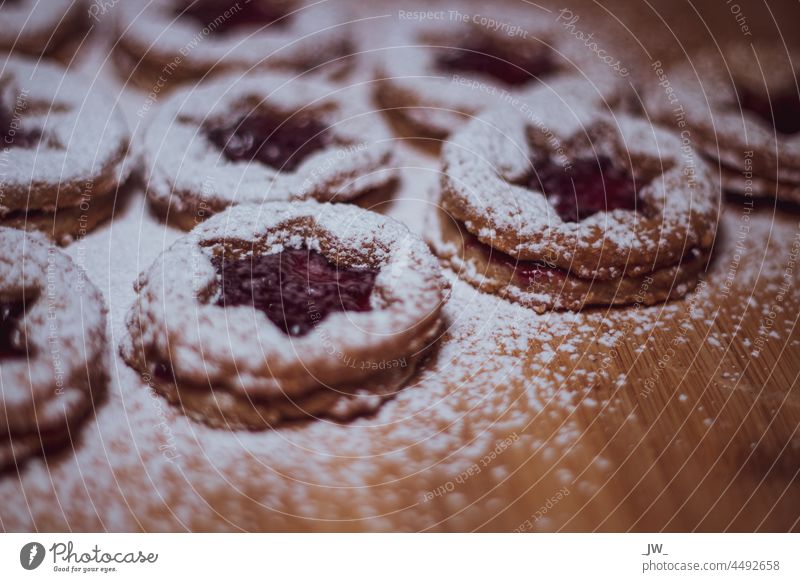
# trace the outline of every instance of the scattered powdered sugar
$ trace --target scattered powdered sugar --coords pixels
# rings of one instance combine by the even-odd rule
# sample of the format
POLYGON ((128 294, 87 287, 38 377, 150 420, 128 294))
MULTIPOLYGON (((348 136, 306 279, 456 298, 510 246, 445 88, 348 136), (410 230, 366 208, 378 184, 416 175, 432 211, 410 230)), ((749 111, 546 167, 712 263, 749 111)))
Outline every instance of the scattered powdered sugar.
MULTIPOLYGON (((518 439, 479 476, 498 479, 486 488, 494 491, 480 502, 455 490, 447 496, 447 515, 458 513, 451 528, 474 528, 494 506, 505 507, 508 492, 502 485, 527 458, 555 468, 542 485, 545 499, 559 483, 592 495, 614 467, 591 450, 585 452, 593 461, 591 468, 572 464, 587 445, 575 414, 584 407, 612 412, 622 405, 608 388, 636 390, 611 353, 629 348, 643 358, 650 352, 648 338, 655 334, 674 336, 674 325, 692 304, 691 317, 728 349, 734 344, 753 344, 747 338, 727 336, 716 326, 719 291, 735 247, 726 239, 706 285, 683 301, 650 308, 638 307, 580 313, 547 313, 542 315, 479 292, 452 277, 452 295, 443 312, 447 330, 419 377, 374 417, 342 426, 322 420, 276 431, 234 432, 215 430, 187 420, 143 384, 138 374, 116 358, 112 370, 115 379, 111 397, 98 410, 97 421, 86 427, 77 450, 49 463, 33 460, 19 478, 6 478, 0 484, 3 499, 31 499, 32 503, 5 504, 0 512, 5 529, 108 529, 112 530, 237 529, 257 530, 334 529, 417 530, 436 526, 438 513, 427 511, 426 493, 459 486, 458 476, 514 434, 518 439), (569 362, 552 354, 570 353, 569 362)), ((89 257, 88 272, 111 297, 113 342, 124 332, 123 316, 134 297, 130 284, 131 274, 147 266, 178 234, 143 216, 140 199, 114 227, 91 234, 88 243, 106 251, 89 257)), ((777 292, 783 265, 769 266, 751 253, 735 275, 735 288, 742 294, 762 284, 777 292)), ((776 226, 765 214, 753 218, 751 250, 774 229, 782 254, 789 245, 793 225, 776 226)), ((734 237, 738 217, 734 209, 728 213, 721 232, 734 237)), ((574 508, 567 504, 552 514, 551 528, 564 521, 574 508)))

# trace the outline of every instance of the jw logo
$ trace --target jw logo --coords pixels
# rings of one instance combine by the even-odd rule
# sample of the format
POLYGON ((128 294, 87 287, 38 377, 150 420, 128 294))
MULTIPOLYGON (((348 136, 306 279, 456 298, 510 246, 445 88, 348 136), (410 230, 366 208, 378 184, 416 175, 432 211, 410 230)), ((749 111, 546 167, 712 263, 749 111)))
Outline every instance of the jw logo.
POLYGON ((648 544, 647 551, 648 552, 640 554, 643 556, 648 556, 657 554, 665 556, 669 554, 663 552, 663 544, 648 544))
POLYGON ((22 567, 27 570, 33 570, 39 567, 42 563, 45 557, 45 549, 42 544, 35 542, 30 542, 23 546, 20 552, 20 562, 22 567))

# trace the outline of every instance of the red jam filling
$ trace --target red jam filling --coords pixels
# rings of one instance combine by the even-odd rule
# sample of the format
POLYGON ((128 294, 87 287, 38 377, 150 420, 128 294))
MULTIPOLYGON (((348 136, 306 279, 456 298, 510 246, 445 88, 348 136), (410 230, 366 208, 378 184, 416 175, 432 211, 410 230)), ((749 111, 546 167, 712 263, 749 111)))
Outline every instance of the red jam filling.
POLYGON ((266 110, 257 111, 239 118, 234 122, 227 125, 208 127, 207 132, 208 138, 222 151, 226 158, 232 161, 257 161, 280 171, 292 171, 309 155, 328 146, 331 142, 331 137, 328 127, 307 114, 297 114, 288 118, 266 110))
MULTIPOLYGON (((197 22, 212 34, 223 34, 237 29, 266 26, 286 16, 287 12, 273 2, 260 0, 198 0, 177 8, 176 13, 182 18, 189 18, 197 22)), ((279 24, 283 24, 283 19, 279 24)))
POLYGON ((221 281, 221 294, 216 305, 229 307, 243 305, 249 305, 261 311, 286 334, 292 336, 304 336, 331 313, 340 312, 366 312, 371 310, 369 299, 373 289, 378 270, 367 268, 345 268, 333 264, 317 251, 303 249, 288 249, 278 253, 249 255, 236 258, 225 258, 219 254, 211 259, 221 281))
POLYGON ((559 217, 566 222, 578 222, 601 211, 611 211, 617 209, 634 210, 641 206, 634 180, 627 171, 612 164, 611 160, 602 157, 595 159, 575 159, 570 166, 562 166, 549 159, 533 162, 534 170, 527 185, 531 189, 543 192, 555 209, 559 217))
POLYGON ((756 114, 781 134, 790 135, 800 132, 800 97, 796 90, 768 95, 755 92, 739 86, 738 91, 742 109, 756 114))
POLYGON ((18 123, 14 123, 12 116, 6 111, 0 108, 0 148, 9 148, 13 147, 26 148, 36 147, 40 141, 41 135, 38 131, 26 132, 20 128, 18 123))
POLYGON ((6 358, 23 357, 27 355, 26 350, 20 348, 15 346, 12 341, 13 335, 19 327, 24 315, 25 310, 23 301, 17 301, 15 302, 4 302, 0 303, 0 358, 6 358))
POLYGON ((457 71, 479 73, 489 76, 507 85, 516 86, 524 84, 555 72, 556 68, 551 54, 547 52, 534 55, 526 55, 524 51, 514 52, 506 51, 485 41, 468 43, 459 49, 448 49, 440 52, 436 59, 436 63, 439 68, 448 71, 457 71))
POLYGON ((529 287, 534 287, 538 284, 549 283, 557 279, 562 279, 567 275, 564 270, 541 261, 519 260, 490 246, 483 243, 476 237, 470 233, 461 225, 460 229, 464 238, 463 242, 465 250, 472 249, 482 253, 487 262, 502 265, 512 271, 515 279, 529 287))

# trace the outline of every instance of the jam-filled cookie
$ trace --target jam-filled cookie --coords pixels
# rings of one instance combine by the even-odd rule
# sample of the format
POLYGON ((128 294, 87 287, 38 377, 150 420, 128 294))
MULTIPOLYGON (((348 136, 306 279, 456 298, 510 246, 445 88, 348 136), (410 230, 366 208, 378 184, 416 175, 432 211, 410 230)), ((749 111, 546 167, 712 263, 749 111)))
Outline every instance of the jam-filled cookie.
POLYGON ((106 313, 102 295, 73 261, 38 235, 0 226, 0 329, 0 395, 2 406, 0 413, 0 471, 16 466, 32 456, 46 453, 68 446, 78 438, 80 425, 106 390, 107 376, 106 313))
POLYGON ((441 327, 440 311, 448 288, 438 264, 426 245, 399 222, 351 205, 298 202, 233 207, 205 222, 171 246, 139 280, 136 286, 139 296, 127 319, 129 335, 119 349, 128 363, 142 374, 147 382, 192 418, 214 425, 258 429, 288 420, 324 417, 343 421, 372 411, 409 381, 425 351, 436 339, 441 327))
POLYGON ((430 236, 435 252, 463 278, 477 286, 540 311, 550 308, 577 310, 585 306, 637 303, 648 304, 683 295, 694 286, 714 239, 717 198, 704 163, 682 148, 679 138, 640 119, 621 114, 612 116, 581 92, 540 92, 525 112, 510 107, 486 111, 454 135, 444 146, 441 207, 430 236))
POLYGON ((250 0, 246 2, 229 0, 154 0, 148 3, 124 2, 119 7, 118 31, 119 39, 114 51, 114 59, 120 74, 146 90, 158 93, 174 85, 225 71, 246 71, 257 68, 334 76, 342 75, 350 67, 351 37, 346 18, 332 2, 315 3, 298 0, 250 0))
POLYGON ((397 33, 394 47, 382 51, 376 75, 375 96, 377 102, 403 133, 425 138, 443 139, 477 113, 500 100, 531 89, 556 76, 574 73, 578 70, 583 74, 605 78, 612 74, 605 68, 597 67, 567 42, 568 36, 554 27, 551 18, 527 6, 519 9, 504 7, 490 23, 480 18, 418 24, 397 33))
POLYGON ((662 86, 654 84, 644 94, 644 104, 651 117, 666 127, 680 133, 720 169, 723 189, 730 192, 800 203, 800 93, 797 86, 799 53, 777 44, 758 44, 754 50, 748 43, 724 48, 724 61, 702 54, 686 63, 665 71, 657 70, 667 80, 672 91, 666 92, 662 86))
POLYGON ((0 173, 0 225, 44 232, 63 245, 81 236, 112 215, 117 189, 131 171, 126 157, 129 144, 129 133, 124 119, 109 96, 82 78, 57 66, 11 57, 0 74, 0 162, 2 166, 0 173))
POLYGON ((46 2, 39 0, 4 0, 0 6, 0 51, 33 56, 53 56, 63 61, 67 60, 89 28, 87 2, 80 0, 50 0, 46 2))
POLYGON ((235 204, 310 199, 321 201, 349 201, 365 194, 391 186, 396 176, 390 164, 392 156, 391 137, 379 114, 371 112, 357 97, 321 81, 296 79, 279 74, 258 74, 243 78, 233 76, 219 79, 198 88, 177 93, 164 104, 147 128, 144 141, 149 198, 154 208, 174 224, 187 230, 211 215, 235 204))

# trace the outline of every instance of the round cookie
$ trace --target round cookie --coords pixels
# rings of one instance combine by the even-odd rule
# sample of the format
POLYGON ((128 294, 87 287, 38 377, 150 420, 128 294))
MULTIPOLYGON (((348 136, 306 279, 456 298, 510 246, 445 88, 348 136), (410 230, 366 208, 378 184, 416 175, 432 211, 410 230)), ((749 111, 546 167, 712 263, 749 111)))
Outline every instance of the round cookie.
POLYGON ((538 90, 522 108, 500 107, 487 111, 456 133, 444 147, 441 205, 445 215, 456 222, 454 227, 441 220, 431 229, 434 249, 473 283, 538 309, 557 308, 577 309, 586 305, 607 305, 636 302, 651 303, 685 294, 693 285, 715 236, 718 198, 705 163, 696 156, 685 156, 679 138, 640 119, 624 114, 613 115, 587 94, 584 82, 568 82, 557 91, 538 90), (462 241, 462 230, 470 235, 467 246, 462 241))
POLYGON ((318 3, 295 0, 234 2, 230 0, 155 0, 144 5, 132 2, 121 3, 119 7, 118 32, 119 37, 113 55, 120 76, 148 91, 159 93, 177 84, 198 80, 208 75, 229 71, 248 71, 256 68, 287 71, 293 74, 310 72, 330 76, 344 75, 350 65, 351 41, 346 17, 330 2, 318 3))
POLYGON ((297 79, 274 73, 252 75, 242 78, 235 74, 174 95, 161 107, 146 129, 144 147, 148 196, 152 206, 171 222, 187 230, 208 217, 232 205, 287 200, 351 201, 363 195, 391 187, 397 175, 392 167, 391 135, 378 115, 370 112, 363 100, 322 81, 297 79))
POLYGON ((53 247, 41 236, 0 226, 0 247, 4 248, 0 262, 0 380, 2 403, 0 418, 0 470, 18 466, 32 456, 53 451, 73 444, 79 433, 79 427, 105 392, 107 379, 106 308, 101 294, 71 259, 53 247))
POLYGON ((459 132, 446 144, 443 153, 442 206, 485 244, 521 260, 545 260, 584 277, 615 278, 623 274, 641 274, 679 260, 689 248, 709 249, 714 239, 718 198, 710 180, 707 166, 695 156, 684 157, 680 140, 640 119, 623 114, 613 116, 578 93, 540 92, 524 108, 499 108, 486 112, 459 132))
POLYGON ((160 109, 146 130, 144 148, 148 197, 156 211, 177 226, 189 230, 204 219, 232 205, 291 200, 350 201, 366 194, 389 188, 397 176, 390 164, 392 159, 391 135, 377 114, 365 113, 364 101, 325 82, 299 79, 274 73, 240 77, 234 75, 173 95, 160 109))
POLYGON ((130 137, 125 121, 110 97, 82 78, 57 66, 10 56, 0 77, 0 193, 0 225, 44 232, 61 244, 66 244, 111 216, 118 187, 127 179, 131 168, 127 155, 130 137))
POLYGON ((0 51, 21 55, 40 56, 53 56, 66 63, 89 28, 87 4, 84 0, 51 0, 44 2, 37 0, 5 0, 0 11, 0 51))
POLYGON ((554 27, 549 15, 542 15, 530 7, 503 6, 491 23, 480 18, 414 23, 395 34, 394 46, 383 51, 376 73, 375 99, 402 132, 413 136, 442 140, 482 110, 504 100, 508 101, 562 75, 578 73, 605 85, 620 80, 606 67, 598 67, 567 41, 568 37, 554 27))
POLYGON ((189 416, 216 426, 262 428, 284 420, 322 416, 342 420, 374 410, 412 377, 418 361, 437 337, 441 326, 440 311, 448 288, 437 263, 425 244, 398 222, 353 206, 307 202, 236 206, 202 224, 167 250, 137 282, 139 298, 128 316, 129 337, 119 347, 124 359, 161 393, 184 409, 189 416))
POLYGON ((796 63, 800 55, 777 42, 754 45, 728 45, 723 47, 721 56, 709 52, 698 55, 691 63, 676 66, 663 73, 674 91, 669 95, 659 86, 648 87, 643 93, 643 103, 649 115, 666 128, 680 132, 675 110, 680 112, 692 144, 715 164, 719 164, 723 175, 723 187, 738 193, 745 193, 792 202, 800 202, 800 96, 797 89, 796 63))

